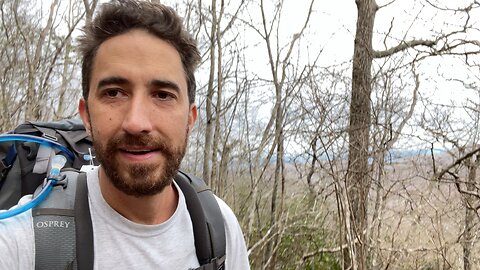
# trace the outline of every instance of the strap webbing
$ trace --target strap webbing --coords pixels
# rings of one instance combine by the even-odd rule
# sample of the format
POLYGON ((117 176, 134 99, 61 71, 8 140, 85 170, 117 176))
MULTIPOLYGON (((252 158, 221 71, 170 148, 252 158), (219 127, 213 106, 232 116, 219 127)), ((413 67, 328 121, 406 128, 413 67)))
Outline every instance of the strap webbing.
POLYGON ((181 189, 184 194, 188 211, 191 217, 194 234, 195 246, 198 260, 201 266, 197 269, 211 270, 224 269, 226 246, 225 231, 222 214, 217 202, 212 192, 206 185, 203 180, 179 171, 175 178, 176 183, 181 189))
POLYGON ((217 201, 213 193, 206 185, 204 181, 192 175, 187 175, 192 182, 192 186, 196 188, 197 195, 201 203, 209 231, 210 242, 212 246, 213 258, 217 259, 217 262, 219 266, 223 263, 226 250, 226 239, 224 223, 224 219, 217 201))
POLYGON ((194 239, 196 250, 197 255, 200 265, 207 264, 209 263, 210 258, 213 258, 212 249, 210 242, 209 232, 200 202, 195 191, 185 178, 181 177, 176 177, 176 183, 181 189, 184 194, 186 201, 187 208, 191 218, 194 234, 194 239))
POLYGON ((76 234, 76 250, 78 270, 89 270, 93 269, 94 255, 94 251, 93 232, 88 199, 88 191, 86 177, 86 173, 80 173, 77 182, 77 190, 75 198, 75 212, 76 234))

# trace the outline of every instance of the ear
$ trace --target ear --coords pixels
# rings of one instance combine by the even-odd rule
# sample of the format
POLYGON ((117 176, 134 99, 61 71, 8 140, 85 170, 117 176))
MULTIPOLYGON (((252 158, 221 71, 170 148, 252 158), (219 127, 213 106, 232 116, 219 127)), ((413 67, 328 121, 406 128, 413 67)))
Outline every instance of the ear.
POLYGON ((79 102, 78 109, 79 113, 85 127, 87 134, 91 136, 91 126, 89 114, 88 109, 87 101, 85 101, 82 97, 79 102))
POLYGON ((188 118, 188 128, 189 134, 192 129, 197 119, 197 113, 198 115, 197 108, 197 107, 193 102, 190 106, 188 118))

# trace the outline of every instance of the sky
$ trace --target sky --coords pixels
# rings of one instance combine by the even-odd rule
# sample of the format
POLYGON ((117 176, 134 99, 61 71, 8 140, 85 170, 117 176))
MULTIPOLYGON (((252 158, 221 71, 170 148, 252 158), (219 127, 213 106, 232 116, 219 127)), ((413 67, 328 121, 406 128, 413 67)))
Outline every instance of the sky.
MULTIPOLYGON (((374 50, 384 50, 397 45, 403 40, 422 39, 433 39, 440 34, 460 29, 466 17, 462 12, 449 11, 446 9, 455 9, 468 6, 472 1, 463 0, 453 1, 444 0, 440 1, 399 0, 393 1, 376 1, 381 7, 376 14, 373 41, 374 50), (385 37, 388 32, 388 38, 385 37)), ((322 51, 319 61, 320 66, 334 66, 343 63, 350 63, 353 55, 353 47, 357 12, 354 0, 341 0, 337 1, 315 1, 314 12, 308 33, 303 42, 309 56, 315 55, 315 51, 322 51)), ((480 102, 478 95, 474 91, 465 89, 461 81, 467 82, 473 81, 480 85, 480 71, 478 67, 469 68, 465 67, 465 59, 445 56, 429 58, 417 64, 417 70, 420 74, 420 92, 423 98, 428 99, 433 103, 448 106, 464 106, 468 99, 480 102)), ((306 0, 293 1, 287 0, 284 7, 285 12, 283 33, 285 42, 302 26, 310 1, 306 0)), ((480 7, 471 12, 470 22, 477 30, 455 37, 473 40, 480 40, 480 7)), ((467 118, 466 110, 458 109, 451 118, 460 121, 467 118)), ((475 63, 480 64, 480 57, 469 57, 469 63, 475 63)), ((424 110, 421 102, 415 107, 418 115, 424 110)), ((375 60, 374 66, 378 67, 384 63, 384 59, 375 60)), ((410 133, 420 136, 420 131, 411 128, 410 133)), ((410 89, 402 89, 409 95, 413 89, 413 85, 410 89)), ((254 58, 259 59, 262 52, 254 58)), ((413 143, 410 139, 406 144, 413 143)))
MULTIPOLYGON (((374 40, 374 49, 381 50, 397 45, 401 40, 433 38, 438 32, 440 28, 445 31, 459 28, 462 17, 459 12, 449 12, 444 9, 464 6, 474 0, 394 0, 378 0, 377 4, 382 8, 376 13, 374 40), (440 10, 432 8, 431 4, 439 6, 440 10), (385 39, 385 33, 389 33, 389 37, 385 39)), ((352 58, 356 19, 357 14, 355 0, 339 0, 335 1, 315 0, 313 8, 313 12, 310 23, 305 36, 300 39, 301 49, 294 53, 298 60, 302 64, 311 63, 320 52, 317 65, 324 67, 330 67, 343 64, 348 67, 352 58)), ((471 91, 465 90, 458 80, 474 80, 479 81, 479 72, 478 68, 469 69, 465 68, 461 59, 454 59, 447 57, 429 58, 417 65, 421 75, 421 89, 423 97, 428 98, 437 103, 462 105, 468 98, 479 99, 471 91)), ((279 40, 282 47, 292 39, 294 34, 299 32, 304 23, 310 2, 310 0, 285 0, 279 34, 279 40)), ((259 34, 246 27, 241 33, 240 37, 249 49, 248 56, 249 70, 265 78, 271 78, 270 70, 268 66, 265 46, 261 41, 259 34)), ((243 14, 243 19, 254 21, 258 27, 260 15, 258 6, 260 1, 251 1, 249 11, 243 14)), ((480 11, 477 7, 470 19, 471 23, 476 27, 480 29, 480 11)), ((274 1, 265 1, 267 13, 267 19, 272 19, 274 1)), ((238 0, 226 1, 228 10, 232 12, 239 2, 238 0)), ((467 38, 480 40, 480 31, 470 32, 467 38)), ((36 0, 48 9, 48 0, 36 0)), ((174 5, 177 1, 165 0, 164 3, 174 5)), ((383 63, 383 59, 376 61, 375 65, 379 67, 383 63)), ((268 114, 270 107, 264 107, 263 112, 268 114)), ((203 5, 208 5, 210 1, 203 1, 203 5)), ((477 56, 476 61, 480 62, 477 56)))

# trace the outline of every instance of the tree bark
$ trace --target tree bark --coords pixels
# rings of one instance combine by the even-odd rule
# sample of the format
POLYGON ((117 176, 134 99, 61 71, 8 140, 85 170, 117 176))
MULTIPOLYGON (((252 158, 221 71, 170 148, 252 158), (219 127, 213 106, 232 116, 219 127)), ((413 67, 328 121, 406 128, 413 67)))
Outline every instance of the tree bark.
POLYGON ((206 98, 206 118, 205 141, 204 150, 203 173, 203 178, 206 183, 211 187, 213 186, 211 175, 211 163, 210 165, 212 154, 213 126, 213 113, 212 109, 213 105, 214 85, 215 71, 215 40, 217 36, 216 33, 217 29, 216 6, 216 0, 212 0, 212 23, 210 37, 210 70, 209 79, 206 98))
POLYGON ((64 61, 63 66, 62 81, 60 89, 58 104, 57 109, 55 113, 54 119, 57 120, 57 119, 61 119, 64 117, 65 103, 66 102, 65 97, 68 91, 68 83, 70 78, 68 70, 69 70, 70 62, 70 57, 69 57, 71 49, 71 38, 69 37, 66 42, 65 46, 64 61))
MULTIPOLYGON (((469 194, 465 194, 465 229, 464 233, 463 254, 464 270, 472 270, 472 262, 473 262, 471 254, 474 243, 474 228, 476 215, 476 211, 473 207, 475 201, 475 197, 469 194)), ((480 164, 480 159, 476 156, 471 156, 467 163, 468 176, 467 181, 467 190, 472 192, 476 190, 475 186, 476 182, 477 169, 480 164)))
MULTIPOLYGON (((365 233, 367 226, 367 198, 371 181, 368 162, 369 158, 369 148, 371 113, 371 69, 373 58, 372 38, 373 34, 374 19, 377 7, 375 0, 356 0, 358 15, 356 32, 354 46, 354 54, 353 63, 349 131, 348 129, 349 141, 349 150, 347 180, 347 189, 351 211, 351 220, 358 241, 355 247, 355 253, 357 265, 351 265, 352 259, 345 255, 345 268, 357 269, 361 270, 366 269, 366 238, 365 233)), ((347 254, 352 254, 352 252, 347 252, 347 254)))
MULTIPOLYGON (((221 127, 220 118, 221 112, 223 105, 223 89, 222 50, 221 32, 220 31, 221 16, 219 16, 215 24, 217 28, 216 33, 215 39, 216 45, 216 50, 218 51, 217 62, 217 85, 215 111, 214 132, 213 136, 211 168, 211 180, 212 184, 211 186, 218 195, 223 195, 223 190, 222 179, 219 178, 219 165, 218 156, 219 148, 221 137, 221 127)), ((221 1, 220 14, 224 13, 223 12, 223 1, 221 1)), ((217 17, 214 15, 214 19, 217 17)))

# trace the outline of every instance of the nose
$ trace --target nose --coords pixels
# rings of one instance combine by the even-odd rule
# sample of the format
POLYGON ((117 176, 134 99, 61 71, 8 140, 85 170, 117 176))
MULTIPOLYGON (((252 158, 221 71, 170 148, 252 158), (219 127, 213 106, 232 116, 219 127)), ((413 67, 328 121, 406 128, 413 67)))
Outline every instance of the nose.
POLYGON ((130 134, 150 133, 152 130, 152 121, 151 117, 153 114, 151 104, 149 104, 148 98, 140 95, 133 95, 130 99, 129 105, 125 115, 124 116, 122 127, 124 131, 130 134))

